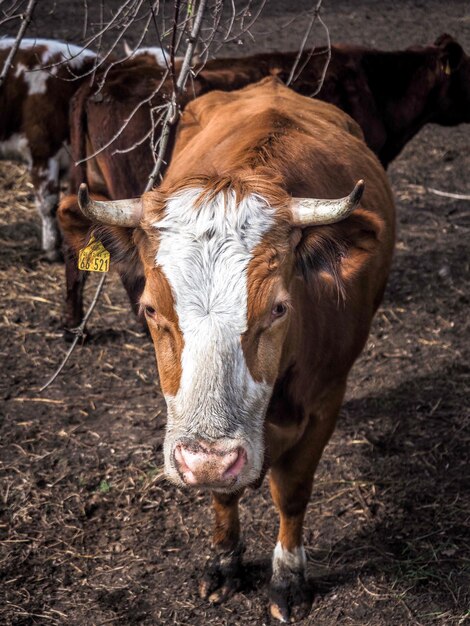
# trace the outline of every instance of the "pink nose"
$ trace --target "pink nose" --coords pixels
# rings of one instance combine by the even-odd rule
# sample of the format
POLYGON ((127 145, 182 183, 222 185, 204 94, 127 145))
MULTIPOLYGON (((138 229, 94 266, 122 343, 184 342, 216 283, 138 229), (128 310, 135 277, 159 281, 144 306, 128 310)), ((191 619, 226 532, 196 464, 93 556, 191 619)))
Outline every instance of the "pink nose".
POLYGON ((240 447, 226 451, 219 450, 205 443, 204 446, 198 444, 192 445, 177 444, 175 448, 174 457, 179 472, 185 483, 192 485, 204 484, 209 485, 214 484, 218 485, 233 484, 246 463, 246 451, 240 447))

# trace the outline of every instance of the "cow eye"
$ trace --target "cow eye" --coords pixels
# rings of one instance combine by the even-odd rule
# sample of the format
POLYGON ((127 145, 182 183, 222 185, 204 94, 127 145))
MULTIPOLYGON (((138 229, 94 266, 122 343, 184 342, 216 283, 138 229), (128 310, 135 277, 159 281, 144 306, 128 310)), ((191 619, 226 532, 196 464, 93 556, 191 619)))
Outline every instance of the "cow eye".
POLYGON ((288 309, 287 305, 283 302, 278 302, 273 306, 272 313, 272 317, 275 319, 282 317, 286 314, 288 309))
POLYGON ((145 305, 144 308, 145 314, 150 317, 154 316, 156 313, 156 309, 151 306, 147 305, 145 305))

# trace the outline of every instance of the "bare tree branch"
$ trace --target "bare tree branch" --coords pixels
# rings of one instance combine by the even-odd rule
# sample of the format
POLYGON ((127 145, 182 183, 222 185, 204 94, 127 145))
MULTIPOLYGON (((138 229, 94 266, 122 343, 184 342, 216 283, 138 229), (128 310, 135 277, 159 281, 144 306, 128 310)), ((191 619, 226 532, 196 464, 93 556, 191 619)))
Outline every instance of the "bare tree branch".
MULTIPOLYGON (((295 73, 303 53, 309 36, 311 32, 313 26, 318 16, 319 11, 322 4, 322 0, 319 0, 315 8, 312 12, 308 25, 303 38, 295 60, 292 66, 286 85, 289 86, 293 82, 295 73)), ((296 79, 301 71, 296 75, 296 79)))
POLYGON ((331 41, 328 27, 324 22, 320 15, 318 15, 318 20, 324 28, 326 34, 327 40, 327 58, 324 65, 317 89, 309 96, 314 98, 320 91, 323 85, 326 75, 331 59, 331 41))
POLYGON ((168 76, 168 72, 165 72, 157 86, 151 93, 149 96, 139 102, 131 112, 117 132, 99 149, 95 151, 95 152, 76 162, 75 165, 79 165, 97 156, 106 149, 112 145, 125 130, 132 119, 142 106, 150 102, 160 90, 164 82, 168 76))
POLYGON ((17 51, 24 36, 26 30, 31 20, 34 9, 37 3, 37 0, 29 0, 25 13, 21 16, 22 22, 21 26, 18 31, 14 44, 10 50, 3 67, 0 77, 0 88, 3 83, 17 51))
POLYGON ((100 278, 94 297, 81 323, 73 332, 75 335, 74 339, 70 347, 60 365, 47 382, 39 389, 39 393, 42 393, 46 388, 50 386, 61 372, 65 366, 73 352, 79 340, 85 337, 85 331, 86 324, 92 313, 98 301, 106 279, 106 272, 100 278))
POLYGON ((147 191, 153 188, 162 166, 171 130, 177 121, 179 116, 178 105, 178 99, 183 91, 189 75, 192 60, 203 19, 206 5, 206 0, 199 0, 199 5, 190 35, 187 48, 173 93, 172 98, 168 105, 167 113, 164 119, 162 133, 160 139, 158 155, 155 165, 149 177, 147 185, 145 190, 147 191))

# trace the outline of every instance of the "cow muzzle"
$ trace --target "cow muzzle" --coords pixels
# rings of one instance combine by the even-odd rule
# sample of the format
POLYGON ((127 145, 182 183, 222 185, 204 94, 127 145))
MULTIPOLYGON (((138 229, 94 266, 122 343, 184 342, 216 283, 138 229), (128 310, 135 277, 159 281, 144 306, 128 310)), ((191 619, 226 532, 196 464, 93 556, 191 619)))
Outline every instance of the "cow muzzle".
POLYGON ((182 481, 189 486, 196 486, 217 489, 229 489, 235 486, 247 463, 247 451, 242 445, 233 445, 233 440, 229 445, 218 443, 211 443, 186 439, 178 441, 174 447, 173 456, 174 465, 182 481))

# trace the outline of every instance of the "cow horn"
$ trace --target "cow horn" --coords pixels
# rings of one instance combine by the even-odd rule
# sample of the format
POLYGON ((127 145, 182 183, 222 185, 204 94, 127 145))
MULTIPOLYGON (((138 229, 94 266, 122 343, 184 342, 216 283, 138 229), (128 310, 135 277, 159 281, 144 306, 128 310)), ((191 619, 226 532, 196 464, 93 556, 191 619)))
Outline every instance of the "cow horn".
POLYGON ((143 212, 142 199, 132 199, 108 201, 98 201, 90 198, 87 185, 83 182, 80 186, 78 194, 78 202, 82 213, 92 221, 110 225, 129 227, 137 227, 140 223, 143 212))
POLYGON ((359 180, 353 190, 347 197, 336 199, 293 198, 291 206, 294 224, 301 227, 331 224, 342 220, 348 216, 358 206, 363 194, 364 188, 364 180, 359 180))

